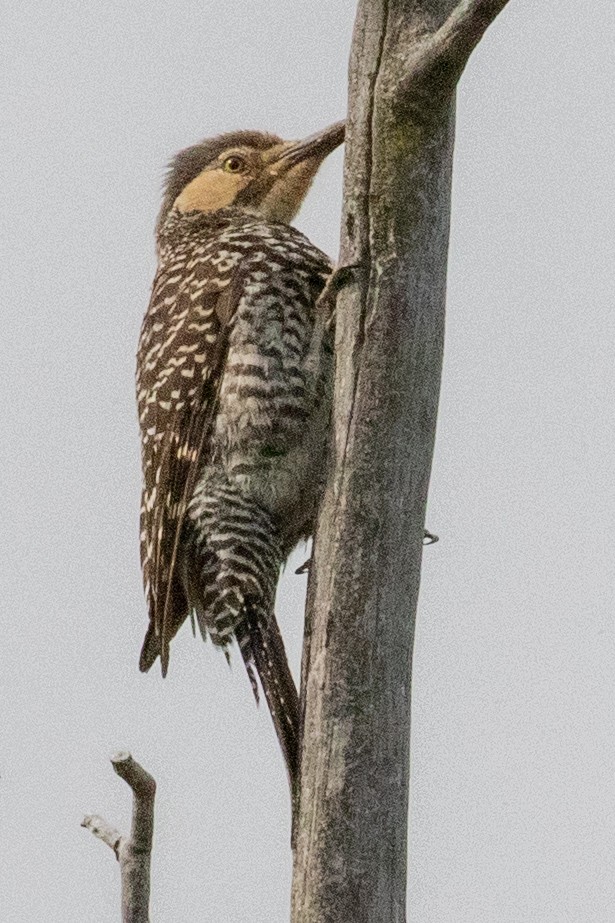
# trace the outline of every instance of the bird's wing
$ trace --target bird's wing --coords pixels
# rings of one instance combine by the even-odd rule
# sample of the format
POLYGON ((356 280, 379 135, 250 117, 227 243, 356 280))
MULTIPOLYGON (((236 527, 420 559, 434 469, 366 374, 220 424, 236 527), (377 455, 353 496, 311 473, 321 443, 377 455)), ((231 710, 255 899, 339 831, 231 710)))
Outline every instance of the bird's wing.
POLYGON ((137 357, 137 392, 142 442, 143 487, 141 513, 141 557, 150 621, 140 660, 141 670, 147 670, 160 653, 163 675, 167 671, 170 641, 188 614, 188 604, 177 567, 178 548, 187 507, 206 456, 228 344, 228 329, 237 303, 240 286, 235 273, 224 288, 212 284, 198 265, 190 276, 160 269, 155 280, 150 304, 143 323, 137 357))

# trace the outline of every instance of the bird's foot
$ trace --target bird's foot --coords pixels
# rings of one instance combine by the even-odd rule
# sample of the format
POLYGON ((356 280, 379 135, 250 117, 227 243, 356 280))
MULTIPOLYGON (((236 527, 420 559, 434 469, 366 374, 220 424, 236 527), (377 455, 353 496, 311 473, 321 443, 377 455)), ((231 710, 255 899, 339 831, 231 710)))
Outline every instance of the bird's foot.
POLYGON ((326 329, 330 329, 334 322, 337 298, 342 289, 358 280, 363 267, 359 264, 349 264, 336 267, 329 276, 317 302, 316 309, 317 316, 324 316, 326 329))
MULTIPOLYGON (((424 529, 423 538, 423 545, 425 546, 434 544, 439 541, 439 536, 436 535, 424 529)), ((309 572, 312 561, 312 556, 295 570, 295 575, 302 575, 309 572)))
POLYGON ((304 360, 304 369, 308 378, 315 382, 320 380, 323 351, 330 354, 333 347, 333 331, 335 326, 336 304, 338 295, 342 288, 356 280, 362 268, 360 264, 337 267, 329 276, 315 306, 315 318, 310 347, 304 360))

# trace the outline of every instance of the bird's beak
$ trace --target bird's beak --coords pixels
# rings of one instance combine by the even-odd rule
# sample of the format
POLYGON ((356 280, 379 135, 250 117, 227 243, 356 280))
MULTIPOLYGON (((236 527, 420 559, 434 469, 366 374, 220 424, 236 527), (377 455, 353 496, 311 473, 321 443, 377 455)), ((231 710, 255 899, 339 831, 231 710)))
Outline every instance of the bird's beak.
POLYGON ((286 142, 276 153, 273 162, 277 168, 284 172, 294 166, 308 160, 319 163, 344 141, 345 131, 345 121, 340 121, 317 133, 299 141, 286 142))
POLYGON ((270 220, 290 223, 299 210, 313 179, 325 157, 343 142, 345 129, 344 122, 339 122, 324 130, 300 141, 283 142, 269 151, 265 158, 267 183, 259 207, 261 214, 270 220))

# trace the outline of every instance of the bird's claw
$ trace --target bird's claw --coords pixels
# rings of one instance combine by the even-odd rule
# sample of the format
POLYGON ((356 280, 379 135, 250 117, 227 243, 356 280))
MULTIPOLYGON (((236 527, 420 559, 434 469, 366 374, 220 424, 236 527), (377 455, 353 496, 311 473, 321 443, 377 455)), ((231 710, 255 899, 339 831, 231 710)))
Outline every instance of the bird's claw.
POLYGON ((317 313, 325 313, 327 327, 331 326, 334 320, 337 297, 343 288, 352 283, 358 281, 360 271, 362 270, 361 264, 350 264, 337 267, 329 276, 319 297, 316 308, 317 313))
MULTIPOLYGON (((439 541, 439 536, 432 533, 427 530, 424 530, 423 537, 423 545, 426 546, 434 544, 439 541)), ((302 575, 309 572, 312 561, 311 557, 295 570, 295 575, 302 575)))

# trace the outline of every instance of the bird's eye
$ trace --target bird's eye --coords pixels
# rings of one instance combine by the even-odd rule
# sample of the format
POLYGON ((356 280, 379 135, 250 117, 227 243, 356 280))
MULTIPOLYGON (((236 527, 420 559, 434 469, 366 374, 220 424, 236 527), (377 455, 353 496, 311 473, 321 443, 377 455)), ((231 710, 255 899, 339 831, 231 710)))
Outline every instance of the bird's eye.
POLYGON ((223 163, 223 171, 231 173, 238 173, 243 171, 246 167, 245 161, 240 156, 233 155, 225 159, 223 163))

